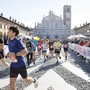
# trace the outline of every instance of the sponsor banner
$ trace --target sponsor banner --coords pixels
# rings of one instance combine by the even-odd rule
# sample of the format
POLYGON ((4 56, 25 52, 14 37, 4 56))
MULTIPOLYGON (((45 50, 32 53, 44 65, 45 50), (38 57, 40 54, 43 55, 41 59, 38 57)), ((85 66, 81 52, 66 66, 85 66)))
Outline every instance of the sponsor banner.
POLYGON ((76 49, 76 51, 82 55, 82 47, 80 47, 77 45, 75 45, 76 49))
POLYGON ((79 53, 81 55, 87 59, 90 59, 90 48, 88 47, 82 46, 75 44, 73 44, 69 43, 69 48, 70 48, 75 51, 79 53))
POLYGON ((90 59, 90 48, 87 47, 86 52, 86 58, 89 59, 90 59))
POLYGON ((86 57, 87 47, 82 47, 82 56, 86 57))
POLYGON ((66 81, 62 78, 55 72, 51 69, 52 70, 47 71, 47 73, 46 73, 38 80, 39 86, 36 88, 35 89, 33 84, 29 86, 26 88, 24 89, 27 90, 78 90, 76 89, 72 86, 66 82, 64 82, 66 81))

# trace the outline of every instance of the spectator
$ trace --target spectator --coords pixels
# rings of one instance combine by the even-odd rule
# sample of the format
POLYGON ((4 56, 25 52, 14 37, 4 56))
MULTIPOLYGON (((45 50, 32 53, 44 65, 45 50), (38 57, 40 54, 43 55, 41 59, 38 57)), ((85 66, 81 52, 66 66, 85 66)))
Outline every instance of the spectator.
POLYGON ((86 43, 84 39, 81 39, 79 42, 79 44, 80 46, 84 46, 86 43))
POLYGON ((90 40, 88 40, 87 45, 87 47, 90 47, 90 40))

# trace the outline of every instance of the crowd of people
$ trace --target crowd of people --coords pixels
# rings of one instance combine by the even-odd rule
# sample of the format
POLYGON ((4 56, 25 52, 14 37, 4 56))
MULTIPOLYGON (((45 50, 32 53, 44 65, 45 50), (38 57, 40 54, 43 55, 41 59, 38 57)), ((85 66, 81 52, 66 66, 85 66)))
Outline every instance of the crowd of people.
POLYGON ((27 57, 26 55, 27 59, 27 62, 28 66, 33 62, 34 65, 36 62, 36 54, 35 56, 36 51, 37 51, 40 58, 42 58, 43 55, 44 59, 44 62, 46 62, 47 58, 48 58, 52 59, 54 56, 55 53, 56 60, 58 64, 58 59, 60 58, 61 60, 60 51, 61 53, 61 49, 62 47, 65 53, 65 60, 67 60, 67 56, 68 46, 68 41, 66 40, 62 42, 58 39, 53 39, 55 40, 51 39, 45 39, 47 38, 41 39, 37 41, 32 37, 32 39, 27 38, 23 38, 22 43, 23 41, 24 46, 27 48, 28 52, 27 57), (47 52, 49 49, 49 53, 47 56, 47 52))
POLYGON ((16 86, 15 88, 16 84, 15 86, 16 83, 16 80, 18 76, 19 73, 25 82, 29 82, 34 83, 34 86, 37 87, 38 86, 38 82, 37 82, 36 78, 29 77, 27 74, 26 63, 25 62, 24 55, 25 57, 28 53, 28 52, 21 41, 17 38, 17 37, 19 33, 19 31, 17 27, 15 27, 11 26, 9 29, 7 34, 8 38, 8 45, 9 51, 8 55, 11 61, 11 64, 10 65, 5 61, 5 57, 3 47, 4 47, 4 43, 1 37, 0 40, 0 59, 4 65, 8 66, 9 67, 10 67, 10 90, 15 90, 16 86))
POLYGON ((26 62, 24 57, 26 57, 27 61, 27 65, 29 66, 33 61, 33 64, 36 64, 36 50, 38 53, 39 58, 42 58, 43 55, 44 59, 43 62, 45 63, 47 60, 47 58, 51 58, 50 59, 54 58, 54 55, 55 53, 56 63, 59 63, 59 61, 57 60, 61 59, 60 52, 62 47, 65 53, 65 60, 67 60, 68 43, 68 41, 66 40, 62 42, 58 39, 45 39, 47 38, 41 39, 37 41, 33 38, 33 37, 32 35, 32 39, 27 38, 23 38, 22 42, 19 38, 16 37, 19 35, 19 31, 17 27, 12 27, 12 25, 9 29, 7 34, 8 38, 8 45, 9 51, 8 55, 11 61, 11 64, 10 65, 6 62, 4 53, 3 49, 4 45, 4 42, 2 38, 0 38, 0 59, 4 65, 8 66, 9 68, 10 66, 10 90, 15 90, 15 86, 16 80, 18 76, 18 74, 20 74, 25 82, 29 82, 34 83, 34 86, 37 87, 38 85, 37 79, 35 78, 30 77, 27 75, 26 62), (48 49, 49 51, 49 56, 47 53, 48 49))
POLYGON ((90 47, 90 39, 81 38, 81 39, 70 40, 71 43, 74 43, 79 45, 82 46, 90 47))

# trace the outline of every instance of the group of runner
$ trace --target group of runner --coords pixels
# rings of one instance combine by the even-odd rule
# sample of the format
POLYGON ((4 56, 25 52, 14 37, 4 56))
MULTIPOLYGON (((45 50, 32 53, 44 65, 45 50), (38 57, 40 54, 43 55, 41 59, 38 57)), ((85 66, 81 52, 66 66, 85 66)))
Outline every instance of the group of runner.
POLYGON ((28 53, 28 52, 21 41, 17 38, 17 37, 19 33, 19 31, 17 27, 15 27, 11 26, 8 31, 7 36, 8 34, 8 45, 9 51, 8 55, 11 61, 11 62, 10 66, 5 60, 4 51, 3 52, 4 44, 2 38, 0 38, 0 59, 3 63, 5 65, 9 67, 10 67, 10 90, 16 90, 15 87, 16 89, 15 85, 16 87, 15 83, 16 85, 16 80, 18 76, 18 74, 20 74, 24 81, 30 83, 28 82, 34 83, 35 89, 38 85, 38 83, 36 78, 29 77, 27 74, 26 63, 24 62, 26 62, 24 58, 28 53))
POLYGON ((11 64, 10 65, 5 61, 4 50, 3 52, 4 43, 1 37, 0 40, 0 59, 4 65, 8 66, 9 67, 10 67, 10 90, 15 90, 16 78, 17 80, 18 74, 20 74, 25 82, 29 82, 34 83, 34 86, 37 87, 38 85, 37 79, 35 78, 30 77, 27 75, 26 62, 24 58, 25 57, 27 57, 27 64, 30 65, 33 60, 34 65, 36 62, 36 56, 35 54, 37 49, 39 57, 42 57, 43 54, 44 60, 45 63, 48 57, 51 58, 55 57, 54 56, 54 52, 55 52, 55 56, 57 61, 55 62, 58 63, 58 59, 61 58, 60 55, 61 48, 63 47, 65 54, 65 59, 67 59, 68 44, 65 40, 62 45, 60 41, 61 40, 55 39, 57 40, 53 40, 43 39, 38 41, 34 40, 33 36, 31 40, 27 39, 26 38, 26 42, 24 39, 23 44, 17 37, 19 33, 19 31, 17 27, 15 27, 11 26, 8 31, 7 36, 8 34, 8 45, 9 51, 8 55, 11 61, 11 64), (49 55, 47 55, 47 51, 49 48, 49 55), (25 47, 24 45, 25 43, 25 47))
POLYGON ((55 56, 58 64, 58 59, 60 58, 61 60, 60 51, 61 53, 61 49, 62 47, 65 53, 65 60, 67 60, 67 56, 68 46, 68 42, 67 41, 63 41, 63 44, 62 41, 61 43, 59 39, 51 40, 45 39, 47 38, 41 39, 38 41, 34 40, 33 36, 31 40, 27 39, 24 41, 26 42, 24 42, 26 47, 28 51, 27 57, 27 61, 28 67, 30 65, 33 60, 34 65, 36 62, 36 55, 35 54, 37 49, 39 57, 42 58, 43 55, 44 59, 44 62, 46 62, 47 58, 48 58, 52 59, 54 56, 54 52, 55 54, 55 56), (47 53, 49 49, 49 53, 47 55, 47 53))

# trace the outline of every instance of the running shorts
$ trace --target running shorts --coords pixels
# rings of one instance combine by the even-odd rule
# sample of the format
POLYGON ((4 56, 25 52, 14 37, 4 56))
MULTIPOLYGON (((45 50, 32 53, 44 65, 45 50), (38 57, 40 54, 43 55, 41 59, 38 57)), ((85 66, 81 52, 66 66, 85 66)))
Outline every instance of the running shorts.
POLYGON ((3 59, 4 57, 4 51, 2 50, 0 50, 0 59, 3 59))
POLYGON ((18 68, 17 68, 10 66, 10 78, 17 78, 18 74, 19 74, 23 77, 21 78, 26 78, 27 77, 27 73, 26 66, 25 66, 18 68))
POLYGON ((59 49, 55 49, 55 53, 60 54, 60 50, 59 49))

